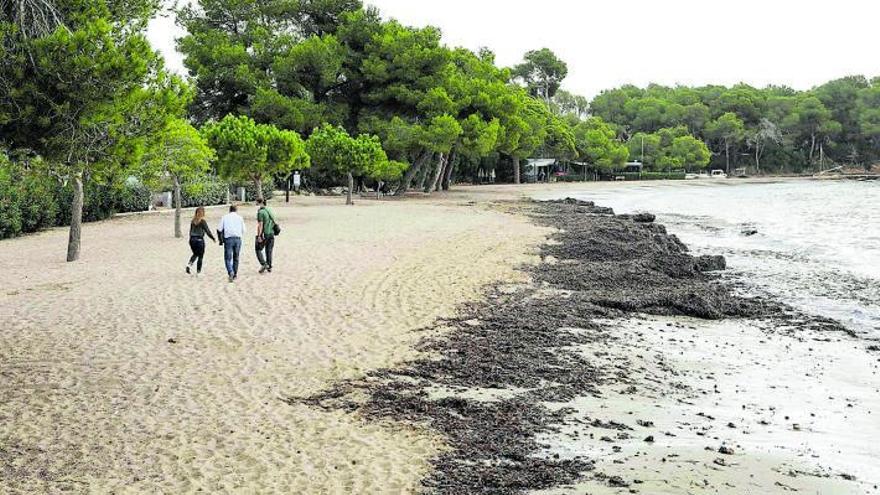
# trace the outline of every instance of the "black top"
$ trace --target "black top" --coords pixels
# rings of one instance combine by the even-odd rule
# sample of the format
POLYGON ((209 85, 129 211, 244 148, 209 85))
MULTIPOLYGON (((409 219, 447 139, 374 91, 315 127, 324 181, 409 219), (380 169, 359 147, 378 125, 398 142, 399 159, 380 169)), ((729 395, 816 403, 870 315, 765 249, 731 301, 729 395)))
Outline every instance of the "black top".
POLYGON ((196 224, 190 223, 190 237, 193 238, 193 237, 203 239, 206 234, 212 241, 216 240, 211 231, 206 221, 207 220, 202 219, 200 223, 196 224))

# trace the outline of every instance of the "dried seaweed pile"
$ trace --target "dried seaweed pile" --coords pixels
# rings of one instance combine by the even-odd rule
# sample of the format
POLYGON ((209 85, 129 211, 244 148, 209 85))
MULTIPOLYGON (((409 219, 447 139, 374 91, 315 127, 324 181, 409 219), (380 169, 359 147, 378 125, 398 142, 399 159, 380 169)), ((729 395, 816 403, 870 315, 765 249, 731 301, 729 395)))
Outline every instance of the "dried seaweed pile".
POLYGON ((558 243, 545 246, 542 254, 559 259, 559 263, 543 264, 533 271, 536 279, 557 288, 578 291, 594 304, 614 309, 669 315, 683 315, 711 319, 717 319, 729 316, 755 316, 765 312, 759 301, 732 297, 730 288, 703 272, 724 269, 726 264, 722 256, 691 257, 686 246, 674 235, 668 234, 664 226, 653 223, 654 215, 642 214, 633 216, 615 215, 609 209, 594 206, 592 202, 568 200, 540 203, 532 207, 534 217, 542 223, 561 230, 553 238, 558 243))
POLYGON ((585 202, 569 200, 526 204, 522 208, 538 222, 559 229, 554 241, 541 249, 545 262, 531 269, 536 284, 525 288, 495 287, 484 303, 465 306, 459 318, 437 323, 450 330, 423 340, 424 357, 398 368, 374 373, 362 381, 342 383, 319 395, 306 398, 291 398, 289 402, 356 411, 368 419, 401 421, 432 429, 445 437, 449 450, 434 460, 434 472, 423 482, 428 493, 519 493, 571 483, 593 468, 588 459, 561 460, 537 455, 542 449, 535 437, 561 425, 569 411, 548 409, 541 402, 563 401, 578 396, 597 394, 596 387, 604 381, 620 379, 619 372, 596 369, 576 348, 580 344, 603 341, 609 335, 595 319, 616 316, 632 311, 687 315, 710 318, 754 314, 760 306, 732 298, 728 290, 702 271, 723 267, 723 257, 696 258, 689 255, 685 246, 653 221, 652 215, 616 216, 610 210, 585 202), (479 394, 491 395, 491 391, 502 391, 490 401, 479 394))

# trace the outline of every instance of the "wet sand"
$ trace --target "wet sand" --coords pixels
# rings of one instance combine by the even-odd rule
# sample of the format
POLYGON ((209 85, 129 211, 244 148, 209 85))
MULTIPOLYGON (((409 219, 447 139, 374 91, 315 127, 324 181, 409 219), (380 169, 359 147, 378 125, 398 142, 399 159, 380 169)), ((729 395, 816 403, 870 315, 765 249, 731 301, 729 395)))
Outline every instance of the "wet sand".
POLYGON ((792 335, 778 333, 764 323, 739 320, 709 321, 691 318, 650 316, 643 318, 606 321, 614 336, 600 345, 586 345, 580 348, 605 373, 624 372, 626 379, 613 379, 600 387, 601 401, 590 396, 555 406, 575 409, 563 431, 542 438, 549 451, 567 457, 582 455, 596 460, 595 473, 574 486, 541 492, 548 494, 590 493, 594 495, 628 493, 633 489, 654 494, 709 493, 729 494, 798 492, 816 494, 847 494, 880 493, 880 445, 870 439, 880 438, 880 356, 864 352, 864 343, 846 336, 808 330, 792 335), (615 428, 585 426, 598 420, 601 424, 615 421, 615 428))

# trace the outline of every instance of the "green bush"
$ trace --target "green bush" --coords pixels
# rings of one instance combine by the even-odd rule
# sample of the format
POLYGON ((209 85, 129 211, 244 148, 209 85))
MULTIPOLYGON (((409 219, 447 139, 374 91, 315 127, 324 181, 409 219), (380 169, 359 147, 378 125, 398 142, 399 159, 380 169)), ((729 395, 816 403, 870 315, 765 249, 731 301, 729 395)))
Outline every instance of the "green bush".
POLYGON ((205 176, 181 185, 181 202, 183 207, 211 206, 225 203, 227 192, 229 187, 226 182, 210 176, 205 176))
MULTIPOLYGON (((99 184, 92 181, 87 181, 84 186, 83 222, 91 222, 105 220, 117 213, 144 211, 148 210, 152 197, 150 190, 140 182, 128 182, 124 183, 114 182, 107 184, 99 184)), ((62 187, 56 186, 57 203, 60 207, 58 212, 56 226, 69 225, 71 220, 70 206, 73 198, 73 188, 70 183, 62 187)))
MULTIPOLYGON (((31 159, 29 168, 11 159, 0 149, 0 239, 38 231, 55 226, 70 225, 70 208, 73 197, 72 184, 63 185, 57 180, 41 170, 39 158, 31 159)), ((87 222, 107 219, 116 213, 148 210, 152 197, 150 189, 138 180, 131 179, 124 181, 115 181, 108 184, 97 184, 91 181, 85 182, 83 220, 87 222)))
MULTIPOLYGON (((113 195, 110 187, 87 181, 84 186, 83 222, 88 222, 104 220, 110 217, 115 212, 113 195)), ((73 198, 73 185, 69 184, 56 186, 56 197, 59 205, 61 206, 56 224, 59 226, 71 224, 71 213, 70 208, 73 198)))
MULTIPOLYGON (((255 201, 257 197, 257 192, 256 187, 253 182, 236 185, 233 191, 236 194, 238 187, 245 187, 247 201, 255 201)), ((263 191, 264 199, 268 200, 273 198, 274 194, 274 183, 270 180, 263 182, 263 191)))
POLYGON ((22 216, 22 232, 29 233, 36 232, 56 225, 59 208, 58 200, 53 194, 57 181, 53 178, 36 172, 24 173, 21 179, 21 199, 20 208, 22 216))
POLYGON ((118 188, 116 202, 116 213, 129 212, 145 211, 149 209, 152 199, 152 193, 148 187, 138 180, 128 180, 125 184, 118 188))
POLYGON ((6 238, 13 237, 21 233, 22 225, 19 190, 12 176, 11 163, 6 157, 4 153, 0 152, 0 238, 6 238))
POLYGON ((53 226, 56 221, 58 206, 57 199, 53 193, 55 181, 51 178, 36 171, 26 169, 8 159, 4 153, 0 152, 0 238, 14 237, 23 233, 29 233, 53 226))

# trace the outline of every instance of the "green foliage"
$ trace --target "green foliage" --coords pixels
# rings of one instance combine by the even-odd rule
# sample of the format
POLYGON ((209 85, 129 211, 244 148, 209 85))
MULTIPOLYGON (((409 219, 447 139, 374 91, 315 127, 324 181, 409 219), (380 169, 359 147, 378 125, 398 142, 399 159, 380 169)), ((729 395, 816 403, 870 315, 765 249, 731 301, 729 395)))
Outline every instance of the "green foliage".
POLYGON ((632 136, 627 143, 629 154, 633 158, 641 161, 647 169, 652 169, 656 168, 662 153, 661 137, 657 134, 651 134, 643 132, 639 132, 632 136))
POLYGON ((12 164, 4 152, 0 152, 0 238, 4 238, 13 237, 20 234, 22 230, 22 222, 20 189, 14 180, 12 166, 12 164))
MULTIPOLYGON (((388 155, 399 162, 415 164, 413 173, 433 154, 457 155, 474 162, 499 151, 522 159, 539 151, 565 158, 575 155, 574 139, 565 119, 559 119, 524 90, 510 84, 511 70, 498 68, 490 51, 474 52, 442 46, 439 29, 407 27, 395 21, 383 21, 374 9, 360 9, 360 2, 338 0, 306 1, 202 0, 200 8, 186 7, 178 15, 188 32, 179 45, 198 87, 193 111, 199 121, 220 120, 230 114, 246 115, 259 123, 271 124, 307 135, 324 124, 343 126, 350 135, 365 134, 379 136, 388 155)), ((547 49, 528 53, 518 73, 534 92, 552 96, 567 72, 566 66, 547 49)), ((582 114, 586 109, 586 100, 572 96, 582 114)), ((328 169, 323 167, 312 175, 327 175, 328 169)))
POLYGON ((498 151, 515 158, 520 159, 526 158, 536 151, 544 141, 547 135, 546 125, 549 121, 550 115, 549 109, 542 103, 519 91, 513 91, 509 94, 504 96, 499 117, 502 129, 499 138, 498 151))
POLYGON ((56 182, 43 172, 45 165, 41 159, 21 154, 17 159, 10 158, 4 150, 0 149, 0 238, 16 236, 20 233, 32 233, 55 225, 59 207, 55 194, 56 182))
MULTIPOLYGON (((152 195, 151 191, 141 183, 122 181, 114 178, 103 183, 87 182, 84 187, 84 198, 83 221, 90 222, 105 220, 117 213, 144 211, 148 210, 152 195)), ((61 185, 56 184, 54 195, 59 206, 56 221, 57 225, 69 225, 71 221, 71 211, 67 206, 71 203, 74 194, 71 184, 61 185)))
POLYGON ((819 99, 813 96, 804 96, 796 99, 796 104, 792 111, 783 122, 783 126, 789 133, 794 141, 809 149, 809 160, 812 164, 815 153, 819 146, 829 143, 842 129, 841 124, 833 120, 831 113, 819 99))
POLYGON ((524 57, 524 62, 513 69, 513 74, 524 83, 532 96, 549 102, 552 97, 557 93, 562 82, 568 74, 567 64, 561 60, 548 48, 544 48, 527 52, 524 57))
POLYGON ((859 105, 858 122, 860 135, 869 140, 877 147, 880 143, 880 84, 876 84, 871 87, 860 92, 859 97, 859 105))
POLYGON ((371 176, 392 173, 397 165, 387 165, 388 159, 377 137, 363 134, 355 138, 350 137, 344 129, 327 124, 316 130, 309 138, 306 143, 306 148, 316 167, 338 175, 371 176))
MULTIPOLYGON (((682 171, 678 172, 618 172, 606 170, 601 177, 605 179, 609 179, 617 177, 624 177, 626 181, 645 180, 684 180, 686 177, 686 173, 682 171)), ((593 180, 589 178, 585 180, 583 175, 579 174, 556 177, 558 182, 579 182, 590 181, 593 180)))
POLYGON ((47 171, 59 179, 76 185, 70 205, 72 222, 66 259, 73 262, 79 258, 83 199, 80 195, 84 183, 105 183, 124 174, 129 167, 139 163, 151 137, 161 131, 167 118, 180 114, 185 101, 182 80, 167 74, 157 53, 152 50, 144 35, 147 24, 160 7, 160 2, 153 0, 94 0, 60 2, 53 27, 28 34, 20 30, 16 19, 0 18, 0 46, 5 47, 0 62, 0 87, 7 88, 0 100, 0 133, 13 148, 31 150, 46 160, 47 171))
POLYGON ((477 114, 469 114, 461 123, 461 133, 460 140, 456 149, 461 155, 472 158, 479 158, 487 155, 494 150, 501 132, 501 126, 498 118, 493 118, 487 122, 484 118, 477 114))
MULTIPOLYGON (((65 186, 45 172, 48 166, 39 157, 12 161, 5 152, 0 151, 0 238, 14 237, 21 234, 37 232, 50 227, 66 225, 71 221, 69 205, 73 194, 70 186, 65 186)), ((137 180, 121 181, 112 180, 105 184, 87 183, 83 218, 87 221, 103 220, 116 213, 148 210, 152 195, 150 190, 137 180)))
POLYGON ((177 12, 178 21, 189 33, 178 41, 178 48, 185 56, 184 63, 196 82, 196 94, 192 111, 198 122, 219 120, 229 114, 251 115, 251 105, 260 89, 266 90, 273 87, 272 74, 273 65, 296 41, 291 33, 322 32, 332 29, 333 18, 340 12, 332 10, 322 14, 314 10, 316 6, 332 3, 341 4, 345 2, 268 0, 202 0, 197 3, 189 3, 177 12))
POLYGON ((149 187, 140 181, 135 179, 126 181, 122 187, 118 188, 114 206, 114 213, 145 211, 149 209, 152 199, 152 193, 149 187))
POLYGON ((162 70, 160 60, 142 34, 146 21, 153 12, 147 5, 133 4, 131 11, 117 12, 115 2, 98 0, 87 5, 71 4, 65 14, 65 25, 41 37, 27 39, 20 37, 6 25, 0 30, 4 43, 18 48, 0 61, 0 79, 6 87, 16 88, 8 98, 0 99, 0 113, 6 116, 0 127, 0 132, 17 148, 33 149, 50 162, 58 175, 69 176, 84 174, 93 179, 100 179, 131 163, 143 147, 142 141, 160 127, 162 116, 173 102, 169 96, 177 91, 178 81, 168 77, 162 70))
POLYGON ((577 120, 586 119, 589 115, 589 100, 581 95, 576 95, 567 91, 559 89, 553 97, 551 104, 551 109, 556 113, 563 116, 573 116, 577 120))
POLYGON ((673 168, 684 168, 701 169, 707 166, 711 158, 711 152, 704 142, 689 134, 687 129, 684 125, 671 128, 664 128, 653 134, 637 133, 626 143, 630 154, 634 159, 640 159, 648 170, 667 170, 673 168))
POLYGON ((715 139, 721 142, 728 142, 732 144, 741 140, 744 134, 744 125, 742 120, 733 112, 727 112, 708 124, 706 128, 706 133, 711 139, 715 139))
POLYGON ((711 153, 704 143, 690 135, 675 137, 665 152, 658 161, 659 167, 672 168, 679 168, 683 167, 691 169, 701 169, 707 166, 711 157, 711 153))
POLYGON ((211 162, 215 156, 214 150, 209 146, 207 140, 199 132, 186 121, 180 118, 172 118, 167 121, 165 127, 150 141, 148 150, 145 152, 143 169, 139 175, 149 181, 156 182, 167 175, 179 181, 185 181, 206 174, 210 169, 211 162))
POLYGON ((386 182, 400 179, 409 166, 408 163, 391 160, 386 160, 375 165, 371 171, 370 177, 376 180, 386 182))
MULTIPOLYGON (((236 192, 238 187, 244 187, 246 196, 249 200, 253 200, 259 197, 260 191, 257 187, 254 182, 246 182, 233 185, 233 192, 236 192)), ((262 187, 262 194, 264 199, 269 200, 274 197, 274 192, 273 187, 262 187)))
POLYGON ((216 168, 219 175, 229 181, 246 180, 253 181, 259 190, 261 180, 274 174, 286 174, 296 170, 300 170, 310 167, 310 162, 302 140, 296 132, 281 130, 272 125, 258 124, 250 117, 228 115, 218 123, 209 123, 203 128, 202 132, 216 153, 216 168))
POLYGON ((577 148, 575 136, 572 128, 567 122, 557 116, 552 114, 548 114, 548 121, 545 125, 547 135, 543 145, 544 153, 557 159, 568 160, 577 156, 577 148))
MULTIPOLYGON (((862 76, 852 76, 831 81, 810 91, 799 92, 783 86, 771 86, 761 89, 742 84, 731 87, 715 86, 673 88, 654 85, 644 88, 627 86, 602 92, 590 104, 591 113, 616 126, 619 132, 627 138, 654 133, 662 129, 683 125, 691 135, 709 144, 714 152, 716 165, 730 163, 731 167, 747 164, 759 167, 766 161, 770 168, 801 170, 819 165, 818 161, 830 159, 839 163, 868 163, 880 159, 880 150, 872 122, 880 122, 879 101, 870 95, 877 89, 877 81, 870 81, 862 76)), ((636 153, 630 138, 631 156, 641 156, 641 145, 636 153)), ((645 163, 650 163, 652 153, 646 153, 645 163)))
POLYGON ((439 153, 448 153, 456 142, 462 131, 462 127, 454 117, 445 114, 434 117, 427 125, 420 126, 418 137, 418 142, 423 149, 439 153))
POLYGON ((637 129, 647 132, 655 132, 662 128, 674 127, 681 119, 685 109, 679 104, 662 99, 653 97, 647 97, 641 99, 631 100, 626 103, 625 110, 626 114, 631 116, 631 127, 637 129))
POLYGON ((229 183, 209 175, 193 177, 182 183, 181 192, 181 203, 183 207, 211 206, 225 203, 229 189, 229 183))
POLYGON ((593 117, 578 124, 574 129, 577 150, 578 160, 589 163, 595 168, 601 171, 611 171, 624 165, 629 157, 630 153, 626 146, 617 141, 614 129, 608 124, 597 117, 593 117))

